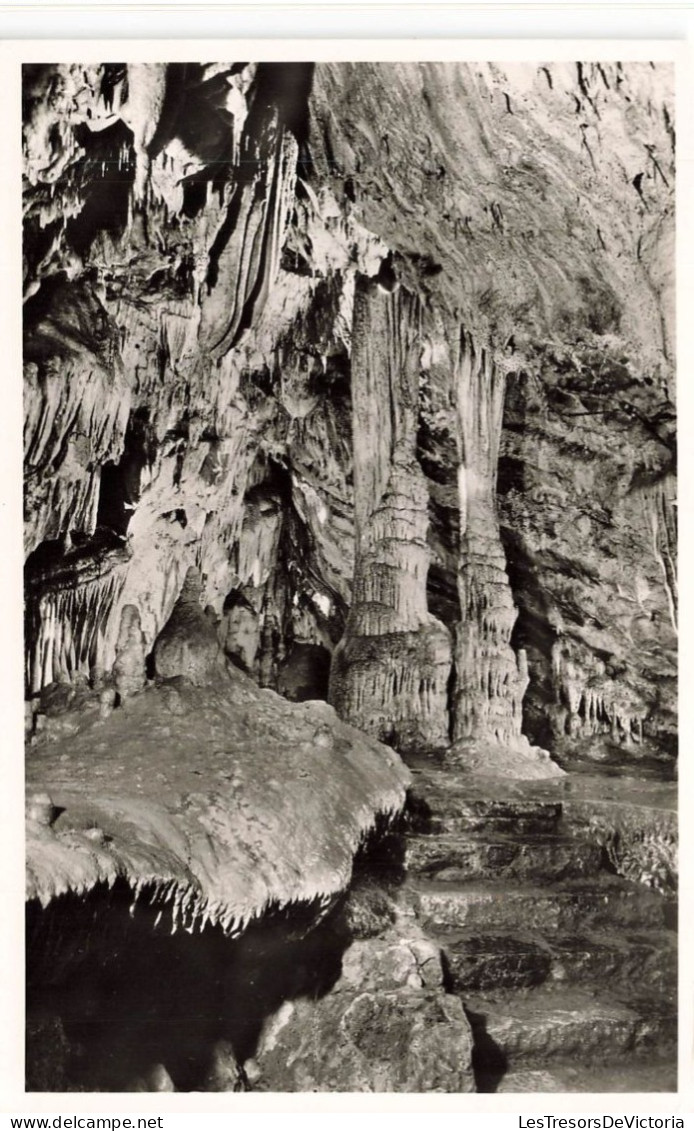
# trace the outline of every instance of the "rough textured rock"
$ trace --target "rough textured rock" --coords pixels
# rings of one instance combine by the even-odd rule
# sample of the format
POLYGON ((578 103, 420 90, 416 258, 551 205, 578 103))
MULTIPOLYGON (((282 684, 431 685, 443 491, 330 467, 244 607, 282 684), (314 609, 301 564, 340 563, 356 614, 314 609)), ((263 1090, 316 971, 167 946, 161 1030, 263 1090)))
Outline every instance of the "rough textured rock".
POLYGON ((204 1091, 215 1092, 241 1092, 247 1090, 247 1081, 243 1070, 237 1061, 233 1048, 228 1041, 220 1040, 215 1043, 212 1054, 210 1067, 204 1085, 204 1091))
POLYGON ((334 993, 318 1002, 287 1003, 269 1025, 262 1039, 258 1059, 263 1074, 260 1090, 276 1091, 393 1092, 474 1092, 474 1080, 471 1068, 472 1045, 469 1026, 459 999, 440 992, 385 991, 381 989, 334 993))
POLYGON ((656 1061, 651 1064, 640 1064, 617 1070, 614 1066, 602 1067, 594 1065, 577 1067, 573 1065, 554 1066, 552 1070, 520 1068, 510 1072, 498 1083, 495 1090, 499 1093, 572 1093, 588 1092, 594 1094, 653 1092, 677 1093, 677 1068, 669 1061, 656 1061))
POLYGON ((520 610, 515 638, 527 648, 530 682, 524 705, 525 715, 544 744, 555 752, 603 759, 620 750, 636 761, 641 755, 674 751, 676 709, 673 658, 676 645, 676 581, 672 564, 676 540, 673 466, 675 438, 672 411, 664 385, 649 376, 642 387, 612 341, 550 352, 540 361, 539 380, 516 379, 508 390, 499 481, 499 509, 510 574, 520 610))
POLYGON ((387 936, 377 939, 355 941, 343 955, 341 977, 334 988, 335 992, 349 991, 355 993, 363 990, 428 989, 441 989, 443 985, 443 974, 440 949, 430 940, 423 938, 406 938, 397 935, 393 938, 387 936))
POLYGON ((475 1080, 480 1092, 525 1090, 517 1066, 526 1065, 539 1077, 544 1070, 573 1066, 573 1090, 591 1090, 590 1068, 611 1065, 612 1072, 595 1076, 612 1083, 608 1090, 623 1090, 631 1080, 635 1090, 659 1090, 648 1070, 641 1071, 643 1060, 662 1064, 664 1081, 673 1082, 676 1065, 677 937, 675 931, 676 906, 664 886, 656 895, 650 875, 642 873, 639 886, 628 881, 616 853, 606 853, 603 831, 610 818, 616 826, 620 813, 633 830, 639 821, 646 840, 667 822, 667 798, 673 796, 673 786, 574 774, 543 782, 461 777, 451 769, 419 768, 413 793, 415 833, 405 831, 404 860, 406 871, 396 894, 400 916, 410 908, 416 926, 425 927, 440 945, 448 990, 461 996, 473 1031, 475 1080), (587 814, 604 812, 594 827, 587 814))
POLYGON ((641 783, 635 783, 631 788, 614 790, 611 797, 604 790, 601 797, 591 796, 569 798, 565 804, 566 815, 579 828, 584 828, 605 851, 614 870, 619 874, 663 892, 676 892, 678 877, 678 849, 677 810, 672 795, 659 796, 658 788, 650 791, 641 783))
POLYGON ((251 1065, 255 1089, 262 1091, 424 1091, 461 1092, 475 1091, 469 1025, 460 1002, 447 991, 440 945, 426 935, 410 915, 403 915, 388 883, 371 869, 378 858, 367 851, 362 857, 350 890, 327 922, 342 940, 338 972, 323 994, 288 999, 265 1021, 251 1065))
MULTIPOLYGON (((657 1015, 645 1019, 633 1009, 615 1002, 603 1004, 592 995, 565 991, 547 990, 526 999, 513 995, 512 1004, 515 1016, 510 1016, 504 1008, 503 990, 496 995, 497 1001, 487 999, 484 1021, 485 1030, 491 1042, 504 1049, 511 1066, 531 1060, 571 1060, 580 1056, 583 1062, 604 1061, 606 1047, 612 1059, 618 1059, 620 1053, 628 1052, 646 1057, 652 1056, 653 1047, 666 1035, 671 1042, 673 1029, 671 1016, 664 1019, 657 1015)), ((470 1010, 476 1012, 476 1000, 470 999, 470 1010)))

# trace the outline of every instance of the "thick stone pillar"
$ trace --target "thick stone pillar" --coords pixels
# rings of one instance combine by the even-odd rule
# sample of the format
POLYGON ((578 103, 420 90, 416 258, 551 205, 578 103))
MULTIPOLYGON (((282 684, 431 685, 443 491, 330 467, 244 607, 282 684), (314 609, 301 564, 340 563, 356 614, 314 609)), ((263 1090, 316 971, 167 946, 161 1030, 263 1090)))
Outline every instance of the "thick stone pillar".
POLYGON ((456 362, 455 381, 459 446, 460 561, 458 579, 461 619, 455 640, 454 743, 449 756, 475 770, 501 772, 520 777, 550 776, 560 772, 543 751, 530 746, 522 731, 522 702, 528 682, 527 663, 524 651, 515 654, 509 642, 517 616, 510 587, 496 509, 496 482, 505 390, 505 373, 496 366, 487 351, 476 349, 470 336, 462 333, 456 362))
POLYGON ((353 324, 352 373, 354 485, 356 555, 352 603, 344 637, 335 652, 331 670, 330 699, 343 719, 404 751, 436 750, 448 744, 447 686, 451 667, 451 645, 447 629, 427 612, 426 586, 429 556, 426 538, 428 522, 428 489, 416 456, 420 339, 417 300, 401 289, 389 294, 376 283, 363 278, 357 281, 353 324))

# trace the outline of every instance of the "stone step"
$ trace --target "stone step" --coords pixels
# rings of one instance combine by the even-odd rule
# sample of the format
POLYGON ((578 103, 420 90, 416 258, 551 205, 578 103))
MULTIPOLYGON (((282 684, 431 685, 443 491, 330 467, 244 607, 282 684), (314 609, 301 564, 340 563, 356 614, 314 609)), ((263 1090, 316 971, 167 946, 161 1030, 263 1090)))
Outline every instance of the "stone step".
POLYGON ((637 928, 634 932, 613 931, 581 937, 551 939, 552 963, 552 979, 557 984, 591 983, 604 989, 606 982, 615 993, 630 999, 637 987, 638 992, 655 995, 665 1004, 676 1003, 678 982, 678 954, 676 933, 666 928, 651 930, 637 928))
POLYGON ((675 1000, 677 990, 677 960, 676 935, 666 930, 627 934, 605 933, 577 936, 521 936, 513 929, 506 933, 484 934, 476 931, 456 932, 438 937, 444 957, 450 988, 457 993, 486 989, 531 987, 542 984, 569 985, 584 983, 629 989, 634 984, 644 991, 657 994, 664 1000, 675 1000))
POLYGON ((465 1007, 473 1032, 476 1071, 500 1073, 519 1064, 541 1067, 554 1060, 579 1062, 583 1066, 621 1061, 626 1057, 664 1057, 675 1049, 677 1036, 676 1009, 671 1005, 659 1005, 656 1000, 628 1005, 603 990, 590 994, 581 991, 543 987, 532 991, 499 991, 490 997, 465 997, 465 1007))
POLYGON ((573 934, 605 926, 621 929, 649 930, 666 926, 669 913, 668 901, 646 888, 607 874, 601 881, 569 881, 557 885, 515 887, 490 883, 448 883, 436 880, 412 879, 401 889, 401 898, 412 904, 424 927, 431 932, 459 928, 482 928, 485 932, 494 933, 500 928, 542 934, 573 934))
POLYGON ((522 836, 555 831, 562 814, 562 802, 515 798, 492 798, 461 792, 461 788, 422 793, 414 786, 409 796, 408 809, 413 830, 427 833, 496 832, 522 836))
POLYGON ((606 1066, 554 1065, 550 1068, 519 1068, 502 1074, 481 1072, 476 1075, 477 1091, 483 1093, 591 1093, 598 1094, 621 1093, 677 1093, 677 1067, 674 1057, 669 1060, 645 1063, 639 1061, 606 1066))
POLYGON ((408 871, 442 880, 453 881, 487 877, 560 880, 594 875, 602 869, 603 851, 599 845, 583 839, 543 834, 530 835, 522 839, 501 834, 455 836, 450 834, 439 836, 409 834, 405 839, 404 862, 408 871))

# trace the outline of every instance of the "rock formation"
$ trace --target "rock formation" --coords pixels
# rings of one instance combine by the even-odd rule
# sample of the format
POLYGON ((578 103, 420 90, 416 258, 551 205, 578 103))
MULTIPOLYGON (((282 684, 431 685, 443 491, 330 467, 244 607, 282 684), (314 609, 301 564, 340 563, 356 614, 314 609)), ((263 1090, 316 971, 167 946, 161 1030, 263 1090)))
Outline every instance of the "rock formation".
POLYGON ((138 609, 131 605, 125 605, 121 611, 120 628, 116 648, 116 657, 113 668, 114 681, 119 695, 123 698, 143 690, 146 683, 146 656, 138 609))
POLYGON ((522 730, 522 701, 527 685, 527 660, 523 652, 517 660, 509 645, 516 615, 506 572, 496 510, 496 483, 506 375, 496 367, 486 351, 477 356, 473 341, 462 333, 457 370, 454 375, 461 454, 459 477, 461 554, 459 576, 461 619, 456 652, 455 738, 460 740, 480 738, 504 744, 519 743, 522 730))
POLYGON ((201 583, 196 571, 191 569, 188 573, 180 595, 169 620, 157 639, 153 654, 156 673, 165 680, 181 676, 194 684, 204 686, 224 669, 224 659, 214 626, 204 612, 199 602, 201 583))
POLYGON ((522 702, 528 683, 527 656, 522 649, 517 658, 510 643, 517 615, 509 583, 496 509, 496 484, 506 376, 484 349, 478 353, 470 336, 462 332, 454 374, 461 463, 458 472, 460 520, 460 563, 458 579, 461 614, 456 643, 456 684, 454 692, 454 743, 450 758, 467 760, 468 767, 515 777, 551 776, 558 771, 540 751, 531 749, 523 730, 522 702), (510 748, 505 757, 498 747, 510 748))
MULTIPOLYGON (((269 907, 322 901, 325 907, 348 885, 355 850, 378 819, 393 817, 402 806, 409 774, 396 755, 341 722, 326 703, 289 704, 271 691, 261 691, 242 673, 217 667, 218 643, 197 633, 188 644, 188 655, 193 655, 192 678, 173 676, 128 699, 103 719, 97 693, 64 708, 55 721, 73 724, 35 732, 28 758, 28 796, 40 799, 31 804, 27 825, 27 898, 45 905, 66 892, 84 895, 126 879, 132 890, 132 901, 153 904, 172 928, 202 929, 206 923, 219 924, 231 934, 269 907)), ((166 631, 154 654, 171 661, 178 635, 166 631)), ((180 633, 181 617, 175 611, 173 620, 180 633)))
POLYGON ((417 301, 401 289, 386 290, 377 280, 359 280, 355 292, 352 340, 352 382, 354 454, 354 508, 356 551, 352 603, 344 637, 334 652, 330 696, 339 714, 351 723, 405 751, 445 748, 448 741, 447 692, 451 663, 449 632, 428 612, 426 586, 429 555, 426 539, 428 523, 426 479, 415 458, 421 329, 417 301))

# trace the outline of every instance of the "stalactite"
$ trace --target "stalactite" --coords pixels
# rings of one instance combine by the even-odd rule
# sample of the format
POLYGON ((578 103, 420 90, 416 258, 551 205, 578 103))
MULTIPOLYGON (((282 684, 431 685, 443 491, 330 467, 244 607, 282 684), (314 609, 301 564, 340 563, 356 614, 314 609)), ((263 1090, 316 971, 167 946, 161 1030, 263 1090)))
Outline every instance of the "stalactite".
POLYGON ((101 465, 121 455, 130 406, 130 383, 117 355, 115 326, 88 282, 54 284, 45 309, 25 307, 24 432, 25 501, 28 519, 25 525, 25 542, 28 553, 43 541, 75 530, 93 534, 97 512, 101 465))
POLYGON ((80 578, 79 574, 41 583, 27 591, 27 689, 31 695, 53 682, 70 682, 77 674, 87 678, 104 671, 106 664, 106 626, 116 607, 124 584, 127 559, 122 553, 109 562, 101 564, 99 572, 80 578))
POLYGON ((209 293, 202 308, 202 338, 215 357, 222 357, 236 344, 240 335, 262 311, 279 269, 281 251, 294 193, 298 148, 295 138, 278 122, 277 113, 273 111, 259 129, 259 137, 249 136, 237 183, 231 193, 227 213, 210 253, 209 293))
POLYGON ((644 495, 644 506, 646 521, 651 533, 652 552, 661 572, 673 632, 677 633, 678 588, 677 583, 677 529, 675 513, 675 495, 673 482, 666 480, 644 495))
POLYGON ((133 193, 133 202, 137 205, 143 205, 149 180, 151 163, 149 147, 157 128, 165 98, 167 65, 154 63, 129 63, 127 67, 128 83, 128 98, 120 108, 119 115, 132 131, 136 165, 133 193))
POLYGON ((447 630, 427 612, 426 588, 429 554, 426 539, 428 520, 428 492, 425 479, 416 459, 416 440, 419 364, 419 310, 416 300, 402 289, 388 294, 374 281, 361 279, 357 285, 354 307, 352 370, 353 430, 356 555, 352 603, 345 634, 333 657, 329 697, 343 718, 402 749, 441 748, 448 742, 447 685, 450 672, 450 642, 447 630))
POLYGON ((594 738, 608 739, 613 745, 636 746, 643 744, 647 709, 624 685, 609 678, 606 674, 603 665, 586 649, 582 648, 568 637, 555 641, 552 652, 552 673, 555 692, 555 703, 550 712, 554 730, 558 737, 565 737, 574 742, 589 742, 594 738))

